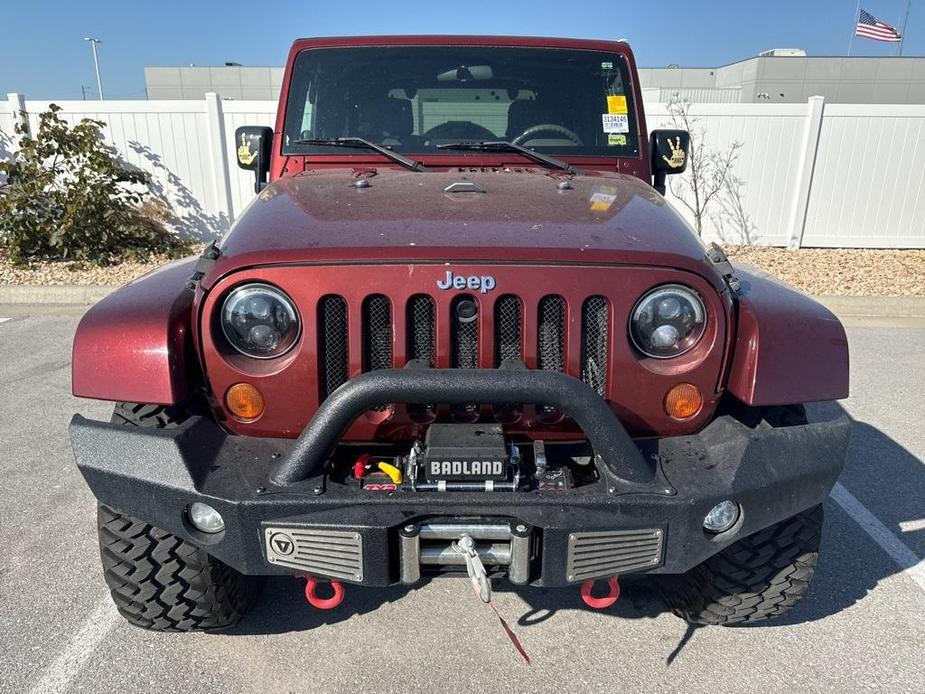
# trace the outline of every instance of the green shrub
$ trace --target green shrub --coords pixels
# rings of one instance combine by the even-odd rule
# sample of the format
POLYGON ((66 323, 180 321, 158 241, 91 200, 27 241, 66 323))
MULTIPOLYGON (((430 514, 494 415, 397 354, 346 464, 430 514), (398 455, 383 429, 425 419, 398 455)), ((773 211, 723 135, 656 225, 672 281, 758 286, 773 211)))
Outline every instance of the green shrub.
POLYGON ((144 190, 148 173, 126 168, 102 138, 100 130, 106 123, 85 118, 72 127, 58 116, 59 106, 51 104, 48 111, 40 114, 38 131, 33 138, 24 127, 17 126, 16 132, 21 136, 18 150, 7 161, 0 161, 0 173, 5 174, 6 180, 0 188, 0 243, 13 263, 23 265, 32 260, 76 260, 105 265, 125 260, 147 260, 154 254, 178 256, 188 251, 189 245, 170 233, 159 219, 143 212, 144 190))

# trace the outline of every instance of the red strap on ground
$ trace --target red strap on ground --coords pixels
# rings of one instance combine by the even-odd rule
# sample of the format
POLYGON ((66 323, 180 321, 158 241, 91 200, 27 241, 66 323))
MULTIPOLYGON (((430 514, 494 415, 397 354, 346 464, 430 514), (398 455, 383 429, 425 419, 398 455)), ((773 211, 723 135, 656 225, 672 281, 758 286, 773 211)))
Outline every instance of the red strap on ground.
POLYGON ((502 627, 508 636, 514 647, 527 665, 531 665, 531 659, 524 648, 517 636, 498 612, 492 603, 486 603, 493 611, 497 617, 502 627))

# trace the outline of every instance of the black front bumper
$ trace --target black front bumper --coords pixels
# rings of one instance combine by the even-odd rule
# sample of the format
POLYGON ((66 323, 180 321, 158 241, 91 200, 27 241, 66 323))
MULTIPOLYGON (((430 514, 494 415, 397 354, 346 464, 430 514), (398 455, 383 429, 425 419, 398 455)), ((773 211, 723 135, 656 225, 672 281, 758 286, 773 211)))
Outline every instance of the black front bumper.
POLYGON ((530 564, 529 582, 547 587, 573 584, 566 569, 570 533, 654 529, 663 539, 659 560, 640 572, 683 573, 734 541, 823 502, 844 466, 850 428, 848 417, 822 423, 776 428, 763 425, 751 429, 730 417, 719 417, 697 435, 634 442, 634 453, 654 467, 654 478, 645 485, 602 475, 601 482, 567 492, 459 493, 396 492, 392 494, 367 493, 327 482, 321 473, 281 487, 270 481, 300 444, 290 440, 229 436, 208 418, 192 418, 174 430, 139 429, 73 417, 71 437, 78 466, 98 501, 178 535, 246 574, 292 574, 294 569, 269 564, 264 539, 270 526, 348 531, 362 543, 362 579, 354 582, 375 587, 399 582, 400 529, 424 519, 451 520, 462 518, 501 519, 527 524, 535 532, 537 550, 530 564), (724 498, 740 503, 742 518, 732 530, 717 536, 702 530, 704 515, 724 498), (186 509, 196 500, 211 504, 224 517, 226 529, 215 537, 198 532, 187 522, 186 509))

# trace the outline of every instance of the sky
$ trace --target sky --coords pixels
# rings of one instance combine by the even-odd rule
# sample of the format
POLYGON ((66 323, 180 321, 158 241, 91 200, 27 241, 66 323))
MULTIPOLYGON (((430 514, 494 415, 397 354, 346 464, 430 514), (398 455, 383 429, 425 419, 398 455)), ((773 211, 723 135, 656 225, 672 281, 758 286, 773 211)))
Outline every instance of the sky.
MULTIPOLYGON (((653 67, 670 65, 713 67, 747 58, 770 48, 803 48, 811 55, 845 55, 855 23, 857 0, 779 0, 775 2, 750 2, 743 0, 663 1, 583 0, 465 0, 458 2, 313 0, 254 2, 201 0, 115 1, 79 0, 5 0, 2 12, 5 27, 0 62, 0 95, 15 91, 33 99, 80 99, 82 85, 91 99, 97 91, 90 46, 82 37, 97 36, 104 91, 107 98, 144 99, 144 66, 222 65, 226 60, 254 66, 282 66, 293 38, 314 36, 403 33, 502 34, 628 39, 634 49, 639 66, 653 67)), ((914 0, 903 55, 925 55, 925 0, 914 0)), ((861 7, 886 22, 899 27, 907 0, 862 0, 861 7)), ((851 55, 894 55, 895 45, 857 38, 851 55)))

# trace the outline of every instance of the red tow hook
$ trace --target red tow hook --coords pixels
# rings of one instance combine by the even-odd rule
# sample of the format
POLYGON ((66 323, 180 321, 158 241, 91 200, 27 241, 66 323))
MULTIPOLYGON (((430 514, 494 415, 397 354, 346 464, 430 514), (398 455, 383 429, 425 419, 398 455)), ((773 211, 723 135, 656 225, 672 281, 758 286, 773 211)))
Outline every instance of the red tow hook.
POLYGON ((334 580, 329 581, 333 594, 330 598, 321 598, 315 593, 319 581, 316 577, 308 575, 298 577, 306 580, 305 595, 307 602, 315 608, 323 610, 328 610, 336 608, 344 601, 345 590, 341 582, 334 580))
POLYGON ((605 609, 610 607, 616 603, 620 594, 620 587, 617 576, 613 576, 606 580, 609 588, 609 593, 603 597, 594 597, 591 593, 596 581, 592 579, 584 582, 581 586, 580 591, 581 598, 586 605, 594 609, 605 609))

